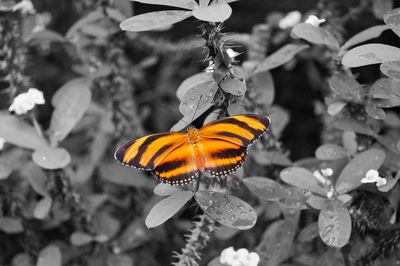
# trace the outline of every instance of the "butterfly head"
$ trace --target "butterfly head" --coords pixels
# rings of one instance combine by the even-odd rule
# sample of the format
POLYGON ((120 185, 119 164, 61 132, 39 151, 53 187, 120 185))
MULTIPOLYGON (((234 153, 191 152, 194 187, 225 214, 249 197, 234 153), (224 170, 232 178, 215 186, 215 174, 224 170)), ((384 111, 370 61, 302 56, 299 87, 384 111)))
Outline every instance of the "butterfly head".
POLYGON ((198 130, 192 126, 189 126, 188 129, 188 134, 189 142, 193 144, 198 143, 199 141, 199 137, 198 130))

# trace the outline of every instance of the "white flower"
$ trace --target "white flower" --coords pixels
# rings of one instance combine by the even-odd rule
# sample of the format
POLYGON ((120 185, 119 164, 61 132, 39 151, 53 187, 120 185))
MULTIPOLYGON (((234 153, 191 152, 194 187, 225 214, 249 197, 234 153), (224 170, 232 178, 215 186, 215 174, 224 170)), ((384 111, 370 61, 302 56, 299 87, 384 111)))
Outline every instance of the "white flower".
POLYGON ((12 11, 14 12, 18 10, 22 12, 20 13, 27 14, 32 14, 36 13, 36 11, 31 0, 23 0, 19 2, 12 7, 12 11))
POLYGON ((260 258, 258 254, 254 252, 250 252, 246 249, 242 248, 235 251, 233 247, 230 247, 225 249, 221 252, 220 259, 220 263, 225 264, 232 266, 257 266, 260 260, 260 258))
POLYGON ((293 11, 291 12, 290 12, 284 17, 279 21, 278 25, 280 29, 285 29, 293 27, 301 21, 301 13, 298 11, 293 11))
POLYGON ((26 93, 22 93, 15 97, 13 102, 12 103, 9 108, 9 111, 14 111, 17 115, 21 115, 26 113, 34 108, 35 105, 44 104, 45 102, 43 95, 43 92, 40 91, 35 88, 30 88, 26 93))
POLYGON ((311 15, 306 19, 305 23, 307 23, 317 27, 322 23, 326 21, 326 19, 320 19, 316 16, 315 15, 311 15))
POLYGON ((226 52, 230 58, 234 59, 234 58, 240 54, 240 53, 237 52, 230 48, 229 47, 226 51, 226 52))
POLYGON ((214 63, 211 61, 209 61, 209 65, 205 70, 206 73, 210 73, 214 72, 215 68, 214 70, 214 63))
POLYGON ((320 170, 323 176, 327 177, 332 176, 333 172, 332 168, 324 168, 326 169, 322 169, 320 170))
POLYGON ((0 138, 0 149, 1 151, 4 147, 5 142, 6 144, 6 140, 4 138, 0 138))
POLYGON ((361 179, 361 183, 376 183, 376 186, 379 187, 386 185, 387 181, 386 179, 379 176, 379 172, 377 170, 371 169, 366 173, 366 174, 364 178, 361 179))

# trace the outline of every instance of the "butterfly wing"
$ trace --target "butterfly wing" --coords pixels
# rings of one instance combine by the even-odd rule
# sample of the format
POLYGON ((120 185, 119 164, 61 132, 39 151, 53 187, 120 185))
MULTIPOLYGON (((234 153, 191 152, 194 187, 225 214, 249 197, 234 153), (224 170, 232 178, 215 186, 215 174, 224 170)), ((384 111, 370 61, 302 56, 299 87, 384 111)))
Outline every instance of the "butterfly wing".
POLYGON ((243 147, 246 147, 252 143, 256 140, 266 132, 270 124, 270 120, 267 116, 251 114, 252 115, 241 115, 233 116, 218 120, 212 122, 202 127, 199 132, 201 138, 214 139, 218 139, 234 143, 243 147))
POLYGON ((247 155, 247 148, 229 141, 227 141, 220 139, 206 138, 202 138, 200 146, 201 151, 203 155, 205 167, 205 171, 209 172, 212 176, 224 176, 231 173, 235 171, 240 167, 241 167, 247 155))
POLYGON ((160 161, 152 173, 155 178, 164 183, 172 185, 180 185, 184 184, 189 183, 195 178, 199 176, 200 172, 196 164, 194 151, 191 143, 185 140, 183 143, 174 148, 173 152, 171 152, 160 161))
POLYGON ((157 165, 169 154, 177 147, 186 141, 186 134, 178 132, 167 132, 165 133, 161 133, 145 136, 131 141, 119 147, 115 152, 114 157, 123 164, 144 170, 154 170, 157 165))

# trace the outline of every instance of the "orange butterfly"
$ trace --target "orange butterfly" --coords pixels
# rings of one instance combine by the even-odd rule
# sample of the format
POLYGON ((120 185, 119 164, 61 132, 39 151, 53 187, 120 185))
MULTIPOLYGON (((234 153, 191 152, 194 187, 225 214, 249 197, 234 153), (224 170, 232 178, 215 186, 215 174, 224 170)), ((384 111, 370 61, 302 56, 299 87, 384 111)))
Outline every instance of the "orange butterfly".
POLYGON ((233 116, 211 122, 197 130, 193 127, 189 127, 187 133, 177 132, 170 132, 154 134, 142 137, 131 141, 119 147, 115 153, 115 158, 123 164, 129 166, 144 170, 151 171, 154 177, 163 182, 169 184, 183 184, 190 183, 194 178, 198 177, 201 171, 206 171, 215 176, 223 176, 233 172, 239 168, 243 163, 247 155, 248 146, 256 140, 266 132, 270 123, 270 119, 266 116, 253 114, 251 115, 241 115, 233 116))

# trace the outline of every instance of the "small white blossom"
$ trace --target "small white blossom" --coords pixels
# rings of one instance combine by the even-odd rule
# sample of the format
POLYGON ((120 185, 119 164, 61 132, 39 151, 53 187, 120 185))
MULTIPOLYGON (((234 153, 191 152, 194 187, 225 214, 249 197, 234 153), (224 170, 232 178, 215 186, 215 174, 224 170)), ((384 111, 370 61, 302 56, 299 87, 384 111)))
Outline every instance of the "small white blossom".
POLYGON ((1 151, 4 147, 5 142, 6 144, 6 140, 4 138, 0 138, 0 149, 1 151))
POLYGON ((226 264, 232 266, 257 266, 260 260, 260 258, 258 254, 254 252, 250 252, 246 249, 242 248, 235 251, 233 247, 230 247, 225 249, 221 252, 220 259, 220 263, 226 264))
POLYGON ((326 195, 328 199, 331 198, 332 198, 333 194, 334 196, 335 191, 333 186, 331 186, 330 189, 326 194, 326 195))
POLYGON ((12 7, 12 11, 14 12, 18 10, 19 11, 24 14, 32 14, 36 13, 36 11, 31 0, 23 0, 19 2, 12 7))
POLYGON ((323 176, 327 177, 332 176, 333 172, 332 168, 324 168, 326 169, 322 169, 320 170, 323 176))
POLYGON ((330 185, 331 183, 331 182, 327 177, 332 175, 333 174, 333 170, 329 168, 326 169, 316 170, 313 172, 314 177, 316 177, 320 183, 324 184, 325 185, 330 185))
POLYGON ((209 65, 205 70, 206 73, 210 73, 214 72, 215 68, 214 70, 214 63, 211 61, 209 61, 209 65))
POLYGON ((326 19, 321 19, 314 15, 310 15, 306 20, 305 23, 307 23, 317 27, 322 23, 326 21, 326 19))
POLYGON ((226 51, 226 52, 231 59, 232 57, 232 59, 238 56, 240 53, 237 52, 230 48, 229 47, 226 51))
POLYGON ((293 27, 301 21, 301 13, 298 11, 293 11, 291 12, 290 12, 284 17, 279 21, 278 25, 280 29, 285 29, 293 27))
POLYGON ((366 173, 366 174, 364 178, 361 179, 361 183, 376 183, 376 186, 379 187, 386 185, 387 181, 386 179, 379 176, 379 172, 377 170, 371 169, 366 173))
POLYGON ((40 91, 35 88, 30 88, 26 93, 22 93, 16 96, 13 101, 9 108, 9 111, 14 111, 17 115, 21 115, 26 113, 34 108, 35 105, 44 104, 45 102, 43 95, 43 92, 40 91))

